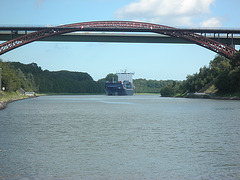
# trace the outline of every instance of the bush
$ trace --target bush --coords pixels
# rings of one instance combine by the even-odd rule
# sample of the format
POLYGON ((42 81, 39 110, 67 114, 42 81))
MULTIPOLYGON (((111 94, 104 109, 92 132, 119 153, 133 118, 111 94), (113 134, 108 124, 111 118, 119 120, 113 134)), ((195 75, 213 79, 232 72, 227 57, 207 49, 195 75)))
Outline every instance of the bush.
POLYGON ((169 86, 165 86, 163 87, 162 87, 160 92, 162 97, 173 97, 175 95, 175 91, 173 87, 169 86))

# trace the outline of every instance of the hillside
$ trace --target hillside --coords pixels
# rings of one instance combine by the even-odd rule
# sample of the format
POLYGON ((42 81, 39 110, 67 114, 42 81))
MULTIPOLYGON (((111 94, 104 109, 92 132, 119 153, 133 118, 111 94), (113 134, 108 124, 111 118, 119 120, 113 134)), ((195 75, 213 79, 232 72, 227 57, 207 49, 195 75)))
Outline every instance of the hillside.
POLYGON ((210 62, 208 67, 204 66, 205 67, 200 68, 199 72, 192 75, 188 75, 186 79, 183 83, 181 89, 182 93, 185 92, 190 92, 192 93, 197 92, 214 93, 218 95, 225 96, 240 95, 240 52, 238 52, 230 59, 228 59, 221 56, 217 56, 210 62))
POLYGON ((27 91, 34 91, 40 93, 99 93, 103 93, 105 89, 99 88, 98 82, 95 82, 89 74, 80 72, 60 71, 53 72, 46 70, 43 71, 36 63, 27 64, 23 64, 18 62, 4 62, 0 61, 0 67, 2 67, 2 87, 5 87, 6 92, 11 92, 16 91, 21 88, 27 91))

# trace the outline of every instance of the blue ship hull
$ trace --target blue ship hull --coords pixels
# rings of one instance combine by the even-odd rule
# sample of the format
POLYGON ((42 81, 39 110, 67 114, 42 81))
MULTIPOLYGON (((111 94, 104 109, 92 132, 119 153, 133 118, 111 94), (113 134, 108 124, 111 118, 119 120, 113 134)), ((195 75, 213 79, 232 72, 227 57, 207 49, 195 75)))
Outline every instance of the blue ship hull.
POLYGON ((106 83, 105 86, 105 90, 108 95, 120 95, 118 96, 125 95, 133 95, 135 91, 133 88, 129 89, 125 88, 122 83, 116 83, 108 82, 110 83, 106 83))

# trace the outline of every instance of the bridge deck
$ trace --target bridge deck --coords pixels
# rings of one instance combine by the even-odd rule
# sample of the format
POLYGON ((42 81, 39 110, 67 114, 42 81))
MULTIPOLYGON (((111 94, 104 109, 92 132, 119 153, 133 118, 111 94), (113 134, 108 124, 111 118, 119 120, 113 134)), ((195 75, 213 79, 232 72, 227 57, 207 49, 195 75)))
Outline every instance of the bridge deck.
MULTIPOLYGON (((60 35, 56 35, 45 39, 41 39, 40 41, 50 41, 77 42, 112 42, 133 43, 179 43, 190 44, 191 42, 181 39, 164 35, 158 34, 128 33, 111 33, 87 32, 76 32, 72 33, 68 33, 60 35)), ((219 38, 216 36, 214 37, 213 35, 209 35, 205 37, 207 37, 216 41, 218 41, 224 44, 232 44, 232 40, 234 45, 240 45, 240 35, 236 36, 232 39, 226 35, 219 38)), ((6 41, 25 35, 26 32, 25 32, 21 31, 15 34, 12 34, 11 31, 0 31, 0 41, 6 41)))
MULTIPOLYGON (((213 33, 217 34, 219 33, 224 34, 222 33, 229 34, 240 34, 240 29, 222 28, 188 28, 176 28, 179 30, 192 32, 197 33, 213 33)), ((51 27, 43 26, 35 26, 29 27, 19 26, 0 26, 0 32, 3 31, 37 31, 47 29, 51 29, 57 26, 49 26, 51 27)), ((164 28, 161 30, 166 31, 173 31, 176 29, 164 29, 164 28)), ((126 27, 125 30, 127 30, 126 27)), ((73 29, 75 28, 70 28, 73 29)), ((131 28, 130 30, 132 30, 131 28)))

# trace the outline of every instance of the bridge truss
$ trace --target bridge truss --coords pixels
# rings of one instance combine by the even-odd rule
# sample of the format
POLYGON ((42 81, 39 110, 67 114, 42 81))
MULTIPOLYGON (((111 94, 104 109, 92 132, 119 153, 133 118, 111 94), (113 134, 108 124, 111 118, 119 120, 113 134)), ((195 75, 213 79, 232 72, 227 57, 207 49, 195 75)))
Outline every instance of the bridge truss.
POLYGON ((0 44, 0 55, 1 55, 16 48, 35 41, 57 35, 67 33, 79 31, 96 31, 107 32, 105 31, 114 32, 148 32, 166 35, 173 37, 180 38, 191 42, 208 49, 217 53, 227 58, 231 58, 232 55, 238 51, 226 45, 208 38, 199 34, 195 33, 191 31, 183 30, 167 26, 160 25, 156 24, 139 22, 125 21, 96 21, 94 22, 88 22, 78 23, 52 27, 47 27, 41 30, 33 32, 0 44))

